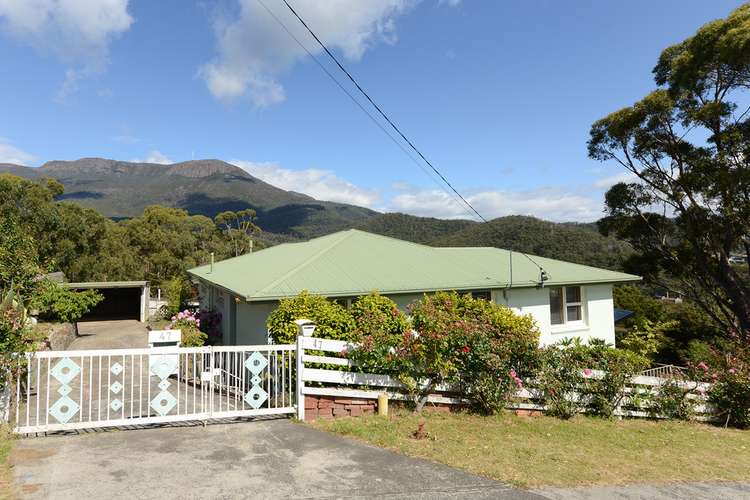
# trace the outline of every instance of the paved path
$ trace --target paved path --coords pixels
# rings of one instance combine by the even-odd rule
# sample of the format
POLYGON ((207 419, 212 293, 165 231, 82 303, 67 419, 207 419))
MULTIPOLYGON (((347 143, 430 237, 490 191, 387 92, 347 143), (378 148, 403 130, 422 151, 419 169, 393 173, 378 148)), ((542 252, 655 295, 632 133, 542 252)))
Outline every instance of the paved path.
POLYGON ((672 500, 676 499, 703 500, 741 500, 750 499, 750 485, 735 483, 683 483, 679 484, 659 485, 636 485, 564 489, 544 489, 535 492, 545 497, 554 500, 598 500, 602 499, 623 500, 672 500))
POLYGON ((12 456, 16 484, 24 498, 78 499, 92 498, 394 498, 538 499, 543 497, 451 468, 350 441, 285 420, 259 421, 217 425, 100 432, 88 434, 25 439, 18 442, 12 456))
POLYGON ((143 348, 148 347, 148 331, 145 324, 134 320, 118 320, 114 321, 102 321, 78 322, 79 335, 66 350, 114 349, 129 348, 143 348))

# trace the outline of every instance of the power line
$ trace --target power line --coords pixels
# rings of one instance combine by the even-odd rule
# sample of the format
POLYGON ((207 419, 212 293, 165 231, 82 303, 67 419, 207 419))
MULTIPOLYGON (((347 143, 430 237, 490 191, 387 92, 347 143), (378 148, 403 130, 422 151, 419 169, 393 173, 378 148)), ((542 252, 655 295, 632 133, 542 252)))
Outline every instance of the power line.
POLYGON ((294 34, 262 0, 256 0, 264 9, 281 27, 308 55, 320 68, 338 87, 343 92, 348 96, 351 101, 355 103, 382 132, 417 166, 433 181, 438 188, 442 190, 448 195, 450 200, 467 213, 472 218, 473 214, 466 206, 462 204, 436 179, 432 175, 429 170, 424 167, 401 142, 400 142, 364 107, 360 101, 349 92, 342 84, 320 61, 294 34))
MULTIPOLYGON (((377 111, 390 126, 450 189, 482 222, 488 222, 457 190, 445 177, 406 136, 362 87, 351 74, 320 39, 290 4, 287 0, 282 0, 289 10, 305 28, 323 50, 338 67, 348 78, 357 89, 377 111)), ((422 166, 372 115, 325 67, 296 37, 272 11, 261 0, 257 0, 263 7, 305 51, 337 85, 343 91, 366 113, 368 117, 418 165, 424 170, 422 166)), ((540 284, 543 285, 548 278, 546 270, 527 254, 519 252, 540 270, 540 284)), ((510 279, 509 286, 512 286, 512 275, 513 271, 512 256, 512 250, 510 250, 509 260, 510 272, 510 279)))
POLYGON ((281 0, 306 29, 326 53, 345 74, 360 92, 370 103, 386 121, 410 147, 440 178, 483 222, 488 222, 453 186, 445 177, 422 153, 405 135, 388 116, 359 84, 349 72, 319 38, 286 0, 281 0))

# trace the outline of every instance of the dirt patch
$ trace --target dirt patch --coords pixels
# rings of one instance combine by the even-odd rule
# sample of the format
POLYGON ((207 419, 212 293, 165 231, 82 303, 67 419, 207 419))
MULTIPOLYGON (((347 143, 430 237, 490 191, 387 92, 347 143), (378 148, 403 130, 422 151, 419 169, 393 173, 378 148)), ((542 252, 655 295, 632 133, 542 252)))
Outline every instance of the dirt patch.
POLYGON ((10 458, 11 465, 14 465, 26 461, 33 461, 43 459, 57 454, 57 450, 50 448, 30 448, 16 447, 12 452, 10 458))

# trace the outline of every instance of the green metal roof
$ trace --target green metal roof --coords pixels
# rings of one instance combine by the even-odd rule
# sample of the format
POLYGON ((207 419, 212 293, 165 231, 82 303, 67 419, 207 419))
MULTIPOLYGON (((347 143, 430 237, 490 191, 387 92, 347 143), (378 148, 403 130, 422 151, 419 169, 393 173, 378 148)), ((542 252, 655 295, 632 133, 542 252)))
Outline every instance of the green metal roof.
MULTIPOLYGON (((511 287, 515 288, 538 286, 540 279, 540 269, 521 253, 494 248, 436 248, 352 229, 317 238, 306 242, 284 244, 215 263, 213 267, 206 265, 188 270, 191 275, 221 287, 250 301, 272 300, 295 295, 304 290, 328 296, 356 296, 376 290, 390 294, 446 290, 470 290, 511 287), (509 260, 512 254, 513 279, 511 284, 509 260)), ((628 282, 640 280, 637 276, 535 256, 530 257, 547 271, 548 278, 544 286, 576 284, 628 282)))

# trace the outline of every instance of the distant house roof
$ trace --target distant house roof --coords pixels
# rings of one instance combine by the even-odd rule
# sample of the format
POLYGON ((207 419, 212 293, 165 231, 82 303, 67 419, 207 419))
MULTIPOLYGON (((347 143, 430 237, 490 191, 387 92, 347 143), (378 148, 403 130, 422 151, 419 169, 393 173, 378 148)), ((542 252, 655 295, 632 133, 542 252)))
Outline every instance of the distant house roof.
POLYGON ((634 312, 629 310, 617 308, 614 308, 614 322, 616 323, 634 315, 634 312))
MULTIPOLYGON (((215 263, 191 269, 188 273, 251 301, 273 300, 295 295, 304 290, 327 296, 355 296, 369 293, 374 290, 389 294, 450 290, 476 290, 509 287, 517 288, 539 286, 540 269, 521 253, 512 252, 513 280, 510 284, 509 264, 511 252, 495 248, 436 248, 352 229, 317 238, 306 242, 283 244, 215 263)), ((548 276, 545 286, 639 281, 637 276, 545 258, 532 256, 533 260, 544 268, 548 276)))

